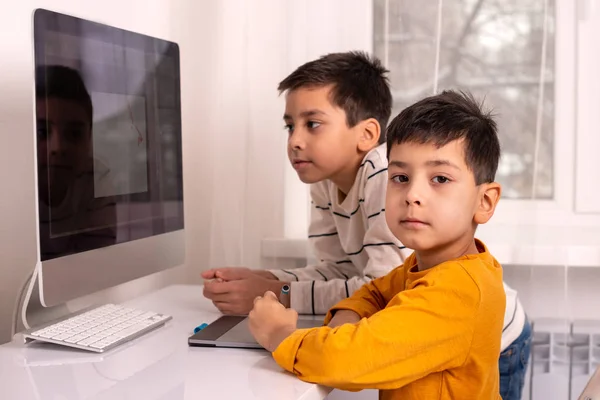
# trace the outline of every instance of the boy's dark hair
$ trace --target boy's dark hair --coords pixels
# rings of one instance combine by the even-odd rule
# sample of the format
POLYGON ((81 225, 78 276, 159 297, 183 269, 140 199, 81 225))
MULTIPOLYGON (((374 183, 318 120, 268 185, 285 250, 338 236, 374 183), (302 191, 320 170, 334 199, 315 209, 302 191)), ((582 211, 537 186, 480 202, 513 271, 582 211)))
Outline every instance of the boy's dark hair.
POLYGON ((470 93, 462 91, 458 92, 449 90, 424 99, 408 107, 392 120, 387 131, 387 151, 388 159, 392 145, 410 142, 422 144, 432 143, 439 148, 455 140, 464 140, 466 164, 472 170, 477 185, 494 181, 500 157, 500 146, 497 134, 497 126, 491 113, 482 111, 482 104, 478 103, 470 93))
POLYGON ((79 104, 84 108, 89 119, 90 125, 92 124, 93 116, 93 107, 91 97, 79 72, 72 68, 60 65, 48 65, 46 66, 40 66, 36 68, 36 98, 40 99, 51 98, 56 98, 73 101, 79 104))
POLYGON ((348 127, 353 127, 359 122, 369 118, 375 118, 379 123, 381 131, 379 143, 385 142, 385 129, 391 114, 392 102, 392 97, 387 76, 388 71, 376 57, 370 57, 367 53, 356 51, 340 53, 331 53, 304 64, 279 83, 278 89, 280 93, 306 87, 316 87, 333 85, 331 93, 333 104, 345 110, 348 127))

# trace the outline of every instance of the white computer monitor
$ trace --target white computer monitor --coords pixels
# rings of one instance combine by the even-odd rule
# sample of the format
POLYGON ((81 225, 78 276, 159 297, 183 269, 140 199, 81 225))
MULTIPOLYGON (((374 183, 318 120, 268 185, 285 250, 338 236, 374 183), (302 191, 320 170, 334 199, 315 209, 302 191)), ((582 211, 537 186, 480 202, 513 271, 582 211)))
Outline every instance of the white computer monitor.
POLYGON ((36 147, 39 261, 38 274, 39 295, 42 305, 48 307, 172 267, 183 264, 185 255, 183 196, 179 48, 175 43, 39 8, 34 13, 36 147))

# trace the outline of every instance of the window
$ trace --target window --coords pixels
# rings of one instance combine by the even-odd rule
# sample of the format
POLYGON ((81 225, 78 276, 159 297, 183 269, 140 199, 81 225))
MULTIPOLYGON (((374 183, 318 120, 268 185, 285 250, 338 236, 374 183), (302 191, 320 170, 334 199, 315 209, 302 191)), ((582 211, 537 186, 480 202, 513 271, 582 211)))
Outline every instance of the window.
POLYGON ((552 199, 554 192, 554 43, 554 0, 443 0, 440 19, 437 1, 418 2, 411 0, 374 0, 374 54, 384 61, 389 70, 394 100, 393 116, 407 106, 434 92, 449 88, 470 90, 478 99, 485 99, 485 104, 496 113, 503 154, 496 178, 503 185, 503 198, 522 199, 552 199))
MULTIPOLYGON (((467 89, 484 101, 496 114, 503 154, 497 177, 503 188, 502 198, 492 220, 478 228, 478 236, 494 249, 494 254, 503 264, 600 266, 600 186, 595 183, 600 166, 597 112, 600 107, 600 81, 597 77, 600 57, 596 39, 600 33, 600 11, 587 3, 568 0, 452 0, 417 2, 409 0, 370 0, 370 7, 372 52, 388 66, 394 99, 394 114, 421 98, 447 88, 467 89)), ((306 241, 301 242, 301 233, 306 231, 308 216, 286 199, 285 224, 296 228, 286 230, 285 240, 299 249, 288 254, 306 254, 306 241)), ((285 180, 287 199, 306 197, 306 190, 294 184, 288 175, 285 180)))

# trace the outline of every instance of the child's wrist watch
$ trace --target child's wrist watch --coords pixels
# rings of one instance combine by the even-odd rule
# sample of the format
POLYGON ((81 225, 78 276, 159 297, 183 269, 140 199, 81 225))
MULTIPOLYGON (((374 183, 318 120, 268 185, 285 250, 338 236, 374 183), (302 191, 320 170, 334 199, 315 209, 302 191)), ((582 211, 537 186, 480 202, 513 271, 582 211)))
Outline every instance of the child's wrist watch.
POLYGON ((286 283, 281 287, 280 302, 287 308, 291 307, 290 306, 290 293, 291 287, 290 285, 286 283))

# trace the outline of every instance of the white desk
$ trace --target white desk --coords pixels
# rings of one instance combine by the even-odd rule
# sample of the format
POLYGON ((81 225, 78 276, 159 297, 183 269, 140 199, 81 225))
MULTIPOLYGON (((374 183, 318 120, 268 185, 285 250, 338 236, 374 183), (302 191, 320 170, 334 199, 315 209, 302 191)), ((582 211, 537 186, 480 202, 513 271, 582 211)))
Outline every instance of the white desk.
POLYGON ((133 307, 172 315, 173 319, 165 326, 104 354, 94 354, 51 345, 35 344, 24 346, 21 335, 16 335, 13 341, 0 347, 0 399, 37 400, 127 400, 224 399, 280 399, 301 400, 324 399, 331 389, 303 382, 294 376, 283 371, 265 350, 226 349, 189 347, 187 341, 195 326, 213 321, 220 315, 210 302, 203 298, 201 286, 175 285, 126 303, 133 307))

